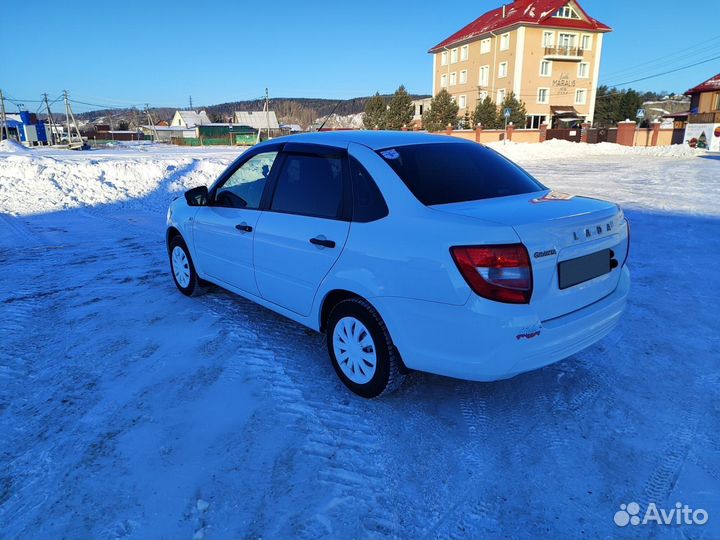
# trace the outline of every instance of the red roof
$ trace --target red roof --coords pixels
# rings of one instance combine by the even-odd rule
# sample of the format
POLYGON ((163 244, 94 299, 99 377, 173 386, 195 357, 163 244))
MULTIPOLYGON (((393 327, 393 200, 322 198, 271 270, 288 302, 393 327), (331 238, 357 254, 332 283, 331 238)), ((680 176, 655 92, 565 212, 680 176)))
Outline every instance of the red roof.
POLYGON ((612 30, 610 27, 587 15, 577 2, 572 2, 585 20, 558 18, 551 16, 560 8, 568 4, 568 0, 516 0, 505 6, 505 14, 503 18, 503 6, 488 12, 432 48, 429 52, 436 52, 452 44, 481 36, 490 32, 496 32, 517 25, 530 25, 590 30, 594 31, 607 32, 612 30))
POLYGON ((709 79, 697 86, 687 91, 684 95, 692 95, 704 92, 716 91, 720 90, 720 73, 715 76, 709 79))

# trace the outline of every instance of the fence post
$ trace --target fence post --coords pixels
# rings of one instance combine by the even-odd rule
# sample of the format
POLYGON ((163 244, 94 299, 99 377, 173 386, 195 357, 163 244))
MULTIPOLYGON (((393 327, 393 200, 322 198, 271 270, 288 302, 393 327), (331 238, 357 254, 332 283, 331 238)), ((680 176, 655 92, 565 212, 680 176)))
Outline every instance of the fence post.
POLYGON ((539 127, 539 142, 541 143, 546 141, 547 139, 547 134, 548 124, 544 121, 539 127))
POLYGON ((651 146, 658 146, 659 131, 661 123, 660 121, 656 119, 651 124, 652 129, 652 133, 651 146))
POLYGON ((581 126, 581 135, 580 142, 587 143, 588 143, 589 130, 591 126, 591 124, 587 123, 582 123, 581 126))
POLYGON ((635 134, 636 122, 628 119, 618 123, 617 144, 628 146, 634 146, 635 142, 635 134))
POLYGON ((515 128, 516 127, 512 124, 514 123, 509 123, 507 127, 506 134, 506 138, 508 141, 512 141, 512 135, 515 128))
POLYGON ((453 124, 449 123, 447 125, 446 131, 446 135, 452 135, 453 130, 452 125, 453 124))
POLYGON ((481 142, 482 128, 482 124, 478 123, 475 130, 475 140, 478 144, 479 143, 481 142))

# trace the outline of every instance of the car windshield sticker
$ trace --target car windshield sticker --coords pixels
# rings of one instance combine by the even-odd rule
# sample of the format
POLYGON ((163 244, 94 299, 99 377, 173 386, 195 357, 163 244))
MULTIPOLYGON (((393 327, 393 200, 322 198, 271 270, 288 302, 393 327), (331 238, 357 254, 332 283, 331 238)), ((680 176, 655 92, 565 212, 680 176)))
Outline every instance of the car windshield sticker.
POLYGON ((389 149, 381 152, 381 154, 385 159, 392 160, 397 159, 401 156, 400 155, 395 149, 389 149))

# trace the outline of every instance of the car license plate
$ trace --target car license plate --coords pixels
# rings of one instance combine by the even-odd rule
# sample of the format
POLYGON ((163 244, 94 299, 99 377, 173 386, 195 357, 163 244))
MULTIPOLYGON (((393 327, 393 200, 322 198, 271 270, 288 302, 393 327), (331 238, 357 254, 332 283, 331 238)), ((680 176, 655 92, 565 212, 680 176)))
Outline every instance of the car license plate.
POLYGON ((601 251, 573 259, 561 262, 558 265, 559 289, 565 289, 587 281, 608 273, 611 271, 611 262, 612 256, 610 248, 601 251))

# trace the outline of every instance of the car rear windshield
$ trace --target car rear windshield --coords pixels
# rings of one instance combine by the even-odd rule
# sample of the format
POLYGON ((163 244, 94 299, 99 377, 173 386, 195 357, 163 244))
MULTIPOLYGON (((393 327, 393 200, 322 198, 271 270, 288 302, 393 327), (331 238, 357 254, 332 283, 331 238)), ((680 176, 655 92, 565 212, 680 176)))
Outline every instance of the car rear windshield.
POLYGON ((499 154, 483 146, 472 143, 430 143, 395 147, 378 151, 379 155, 386 161, 419 201, 428 206, 500 197, 540 191, 546 188, 524 170, 499 154))

